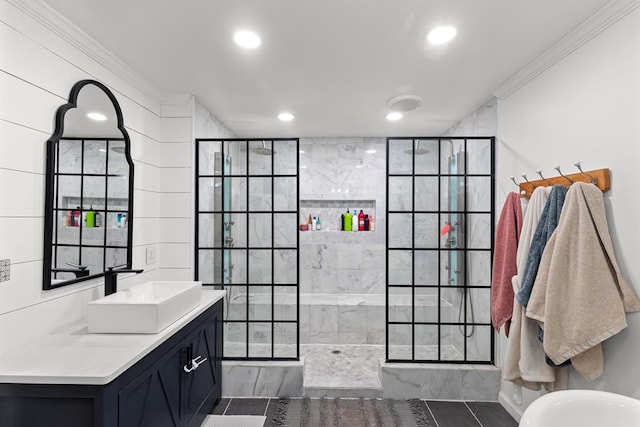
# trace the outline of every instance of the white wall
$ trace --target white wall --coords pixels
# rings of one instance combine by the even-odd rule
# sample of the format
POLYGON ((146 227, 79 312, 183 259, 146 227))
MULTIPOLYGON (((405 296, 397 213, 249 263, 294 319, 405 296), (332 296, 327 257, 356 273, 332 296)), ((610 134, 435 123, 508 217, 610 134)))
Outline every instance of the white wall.
POLYGON ((58 107, 67 102, 70 89, 76 81, 89 78, 103 82, 113 91, 122 108, 125 125, 131 138, 131 151, 135 166, 133 267, 145 269, 145 274, 122 278, 118 283, 124 288, 140 281, 158 278, 192 278, 192 252, 191 209, 193 122, 194 100, 189 96, 165 96, 91 41, 85 39, 66 20, 35 2, 30 4, 47 18, 43 21, 34 18, 16 2, 0 0, 0 259, 11 259, 11 280, 0 284, 0 354, 84 317, 87 302, 103 294, 103 279, 42 292, 43 218, 45 144, 53 130, 54 116, 58 107), (146 263, 147 247, 157 251, 156 262, 146 263))
MULTIPOLYGON (((637 9, 506 98, 499 101, 498 182, 498 197, 496 209, 500 209, 507 193, 516 189, 508 177, 525 172, 532 178, 539 167, 545 175, 556 176, 553 166, 560 165, 564 173, 577 172, 572 164, 580 159, 585 169, 611 168, 611 190, 604 195, 610 229, 621 270, 636 292, 640 294, 640 265, 637 260, 640 249, 640 228, 638 224, 640 182, 636 175, 640 160, 640 9, 637 9)), ((640 351, 640 312, 627 315, 629 327, 604 343, 605 364, 603 377, 590 383, 580 378, 574 371, 570 377, 569 387, 606 390, 640 398, 640 371, 637 362, 640 351)), ((502 381, 501 401, 517 415, 539 394, 525 391, 522 405, 514 403, 512 383, 502 381)), ((506 344, 502 335, 500 348, 505 349, 506 344)), ((504 349, 500 359, 504 361, 504 349)))

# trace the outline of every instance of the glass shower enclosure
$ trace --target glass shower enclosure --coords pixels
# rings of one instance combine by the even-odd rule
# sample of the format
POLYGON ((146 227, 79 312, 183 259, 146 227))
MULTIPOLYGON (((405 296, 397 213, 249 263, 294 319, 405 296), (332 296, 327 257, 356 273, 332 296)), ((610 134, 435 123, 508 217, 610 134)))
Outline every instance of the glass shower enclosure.
POLYGON ((202 281, 203 285, 226 290, 223 336, 223 358, 249 360, 297 360, 299 356, 299 316, 298 157, 298 139, 196 139, 196 170, 195 279, 202 281))
POLYGON ((494 227, 494 157, 495 137, 484 137, 387 138, 387 213, 386 360, 397 362, 494 363, 493 331, 490 321, 490 290, 494 227))

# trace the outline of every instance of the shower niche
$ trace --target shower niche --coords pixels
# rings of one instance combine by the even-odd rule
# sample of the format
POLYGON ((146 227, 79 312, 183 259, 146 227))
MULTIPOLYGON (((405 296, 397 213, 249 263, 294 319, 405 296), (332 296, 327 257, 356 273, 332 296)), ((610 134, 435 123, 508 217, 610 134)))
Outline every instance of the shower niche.
MULTIPOLYGON (((352 215, 355 211, 358 213, 362 210, 364 214, 368 215, 371 223, 375 224, 375 219, 377 218, 376 207, 376 199, 304 199, 300 200, 300 224, 307 224, 310 216, 320 216, 322 227, 321 231, 341 231, 342 223, 342 215, 349 211, 352 215)), ((375 225, 373 229, 368 231, 375 231, 375 225)))

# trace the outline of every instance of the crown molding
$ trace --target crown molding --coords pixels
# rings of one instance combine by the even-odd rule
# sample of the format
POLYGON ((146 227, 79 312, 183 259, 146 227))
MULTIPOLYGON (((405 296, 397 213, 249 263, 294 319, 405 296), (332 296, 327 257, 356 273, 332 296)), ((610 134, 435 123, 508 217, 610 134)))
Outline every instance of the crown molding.
POLYGON ((500 99, 506 98, 534 79, 556 63, 560 61, 629 14, 640 6, 640 0, 613 0, 579 25, 509 79, 493 92, 493 95, 500 99))
POLYGON ((151 99, 161 104, 187 104, 193 95, 183 93, 166 93, 151 83, 127 64, 62 15, 41 0, 6 0, 11 4, 62 39, 96 62, 151 99))

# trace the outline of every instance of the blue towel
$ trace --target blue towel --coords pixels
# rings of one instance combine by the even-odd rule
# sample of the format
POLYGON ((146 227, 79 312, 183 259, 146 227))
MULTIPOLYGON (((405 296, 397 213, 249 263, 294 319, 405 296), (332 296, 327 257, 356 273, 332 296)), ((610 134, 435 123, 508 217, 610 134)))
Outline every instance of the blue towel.
POLYGON ((516 297, 517 301, 523 306, 527 306, 537 274, 541 258, 547 242, 556 228, 558 223, 565 198, 568 189, 563 186, 553 186, 540 218, 533 237, 520 289, 516 297))

